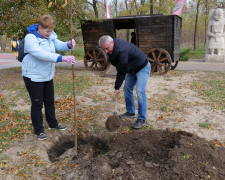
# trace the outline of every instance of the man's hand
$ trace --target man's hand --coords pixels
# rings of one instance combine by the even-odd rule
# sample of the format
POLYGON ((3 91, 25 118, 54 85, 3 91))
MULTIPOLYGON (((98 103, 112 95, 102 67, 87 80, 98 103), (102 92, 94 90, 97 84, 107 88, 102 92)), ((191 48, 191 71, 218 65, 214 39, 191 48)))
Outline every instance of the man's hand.
POLYGON ((114 93, 115 97, 117 95, 119 95, 120 91, 121 90, 115 90, 114 93))

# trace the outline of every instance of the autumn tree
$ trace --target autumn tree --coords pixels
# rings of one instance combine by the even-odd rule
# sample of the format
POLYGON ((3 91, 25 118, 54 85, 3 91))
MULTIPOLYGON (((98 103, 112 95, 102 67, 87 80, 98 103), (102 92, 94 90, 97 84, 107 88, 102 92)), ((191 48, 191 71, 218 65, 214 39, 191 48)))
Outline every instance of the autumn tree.
MULTIPOLYGON (((0 5, 0 13, 1 11, 0 21, 2 22, 1 27, 0 35, 6 32, 10 36, 17 34, 18 38, 23 39, 27 32, 27 27, 31 25, 36 23, 40 15, 47 14, 51 14, 56 20, 56 27, 54 30, 58 35, 59 37, 64 38, 69 38, 69 24, 68 19, 69 16, 68 5, 63 6, 65 0, 52 0, 54 1, 46 0, 1 0, 0 5), (49 8, 49 3, 51 5, 49 8)), ((93 12, 88 4, 88 0, 73 0, 75 7, 73 11, 74 17, 73 15, 73 20, 75 27, 79 26, 80 22, 85 19, 92 19, 93 15, 93 12)))

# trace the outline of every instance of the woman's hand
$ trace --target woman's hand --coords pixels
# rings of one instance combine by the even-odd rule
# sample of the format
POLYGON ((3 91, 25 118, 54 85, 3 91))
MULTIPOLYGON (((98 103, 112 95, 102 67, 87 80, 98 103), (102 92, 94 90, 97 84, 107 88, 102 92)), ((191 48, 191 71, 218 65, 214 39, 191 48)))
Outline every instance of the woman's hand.
POLYGON ((71 40, 68 41, 68 45, 71 49, 73 45, 73 48, 76 44, 75 40, 73 38, 71 42, 71 40))
POLYGON ((75 62, 75 57, 73 56, 63 56, 62 61, 72 64, 75 64, 76 60, 75 62))

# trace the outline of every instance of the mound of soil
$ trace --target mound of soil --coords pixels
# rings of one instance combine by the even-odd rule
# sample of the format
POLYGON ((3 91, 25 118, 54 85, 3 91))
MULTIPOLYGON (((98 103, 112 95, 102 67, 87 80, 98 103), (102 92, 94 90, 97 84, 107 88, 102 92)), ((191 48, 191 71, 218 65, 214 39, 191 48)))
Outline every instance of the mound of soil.
POLYGON ((108 117, 105 123, 107 129, 111 132, 112 132, 118 129, 121 125, 122 120, 119 116, 115 115, 112 115, 114 116, 110 116, 109 119, 108 117))
POLYGON ((211 142, 206 141, 206 140, 195 135, 184 131, 179 131, 175 132, 168 130, 135 130, 125 134, 118 133, 102 139, 98 137, 89 135, 84 139, 81 137, 78 138, 78 152, 74 154, 73 145, 74 141, 68 140, 72 137, 62 137, 59 142, 54 145, 48 152, 51 161, 55 161, 56 159, 67 160, 68 162, 64 168, 58 172, 62 180, 78 179, 85 180, 113 180, 111 179, 119 180, 123 179, 128 180, 132 179, 139 180, 147 180, 151 179, 158 180, 178 180, 182 179, 187 180, 211 179, 220 180, 225 179, 225 148, 222 146, 216 146, 211 142))

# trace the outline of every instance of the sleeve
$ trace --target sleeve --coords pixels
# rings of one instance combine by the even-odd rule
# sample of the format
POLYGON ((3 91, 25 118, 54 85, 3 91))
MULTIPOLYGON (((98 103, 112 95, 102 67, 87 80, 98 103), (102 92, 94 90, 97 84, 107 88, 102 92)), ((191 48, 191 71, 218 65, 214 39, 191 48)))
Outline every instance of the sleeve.
POLYGON ((39 42, 36 36, 32 34, 28 34, 25 38, 25 44, 24 49, 26 53, 28 53, 37 59, 41 60, 42 61, 51 62, 55 62, 56 64, 57 59, 60 54, 48 52, 44 50, 44 49, 39 46, 39 42))
POLYGON ((126 75, 129 71, 125 72, 123 67, 127 65, 129 66, 128 61, 128 53, 125 51, 120 51, 114 59, 116 59, 117 65, 116 67, 117 71, 117 75, 115 83, 115 89, 119 89, 122 85, 126 75))
POLYGON ((72 48, 69 48, 68 43, 69 42, 63 42, 57 39, 53 39, 53 42, 55 46, 56 51, 60 51, 63 52, 68 51, 72 48))

